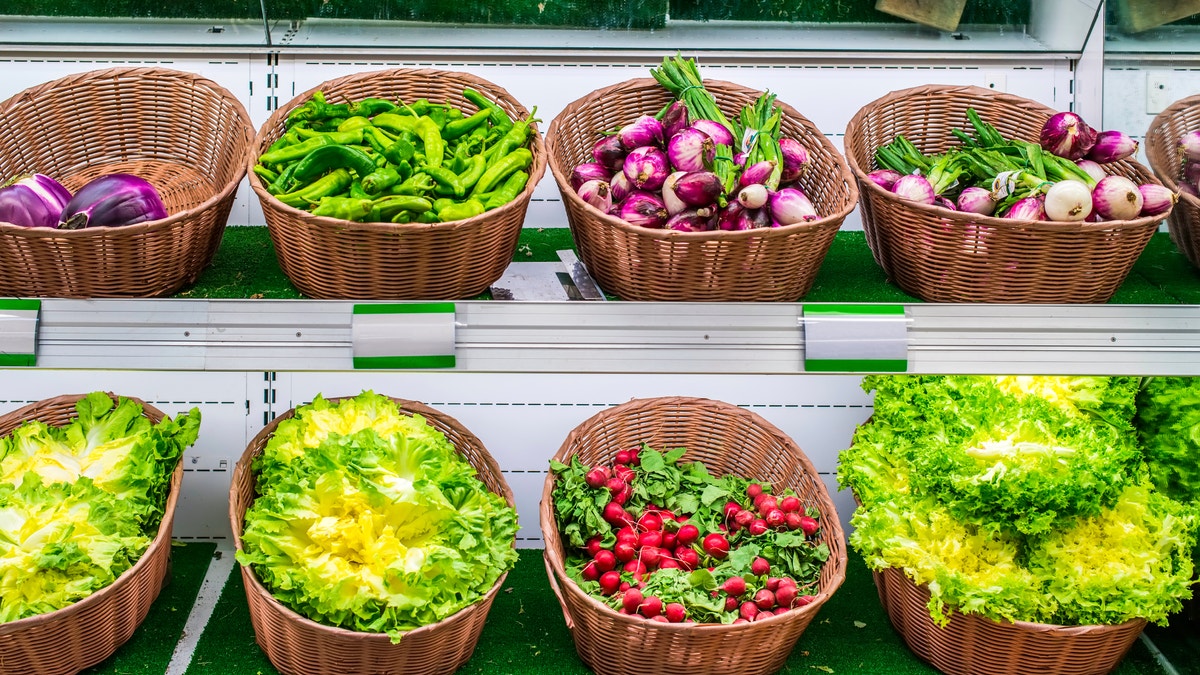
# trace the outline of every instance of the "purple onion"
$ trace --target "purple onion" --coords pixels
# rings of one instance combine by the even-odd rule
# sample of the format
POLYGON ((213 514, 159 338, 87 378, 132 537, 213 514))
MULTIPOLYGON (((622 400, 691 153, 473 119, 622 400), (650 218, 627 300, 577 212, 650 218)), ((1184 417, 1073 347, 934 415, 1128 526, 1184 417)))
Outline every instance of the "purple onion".
POLYGON ((1099 163, 1090 159, 1082 159, 1076 161, 1076 164, 1097 182, 1108 175, 1100 165, 1099 163))
POLYGON ((769 209, 765 208, 759 208, 755 209, 744 209, 740 215, 738 224, 739 228, 745 230, 771 227, 772 219, 769 209))
POLYGON ((711 137, 716 144, 724 145, 732 147, 734 143, 733 133, 721 123, 715 121, 704 119, 699 119, 692 122, 691 127, 698 129, 711 137))
POLYGON ((607 212, 612 206, 611 190, 607 182, 600 180, 590 180, 580 186, 577 192, 582 199, 590 205, 602 211, 607 212))
POLYGON ((1152 183, 1138 185, 1143 198, 1143 205, 1139 216, 1153 216, 1165 214, 1177 203, 1178 195, 1165 186, 1152 183))
POLYGON ((1134 155, 1138 148, 1138 143, 1129 136, 1123 132, 1114 130, 1101 131, 1097 136, 1095 143, 1087 153, 1086 158, 1102 164, 1118 161, 1134 155))
POLYGON ((617 132, 617 136, 624 148, 631 150, 648 146, 662 147, 664 140, 664 131, 662 123, 654 117, 649 115, 642 115, 632 123, 623 127, 617 132))
POLYGON ((577 165, 572 171, 570 179, 570 184, 573 190, 578 191, 579 187, 585 183, 594 180, 608 181, 611 175, 612 171, 601 164, 592 162, 577 165))
POLYGON ((787 187, 779 190, 770 196, 769 203, 772 218, 781 225, 788 225, 801 222, 816 221, 819 217, 813 204, 801 190, 791 187, 787 187))
POLYGON ((738 224, 744 208, 735 200, 730 202, 718 212, 717 221, 717 225, 718 229, 726 231, 734 231, 738 229, 738 224))
POLYGON ((675 191, 675 186, 679 179, 686 175, 688 172, 678 171, 670 174, 664 182, 661 190, 662 194, 662 198, 668 212, 672 216, 688 208, 688 204, 682 201, 677 195, 675 191))
POLYGON ((680 131, 688 126, 688 110, 686 105, 683 101, 677 100, 670 104, 663 115, 661 121, 663 126, 665 138, 670 138, 680 131))
POLYGON ((88 227, 124 226, 161 219, 167 217, 166 208, 154 187, 144 179, 131 174, 109 174, 92 180, 77 191, 64 208, 61 215, 62 229, 78 229, 88 227))
POLYGON ((1189 195, 1193 197, 1200 197, 1200 192, 1197 191, 1195 187, 1187 183, 1180 183, 1179 188, 1180 194, 1185 194, 1189 195))
POLYGON ((867 178, 885 190, 892 191, 895 182, 900 179, 903 175, 893 170, 885 169, 878 169, 867 174, 867 178))
POLYGON ((53 178, 42 174, 34 174, 15 178, 0 188, 0 221, 23 227, 39 227, 58 228, 61 213, 72 197, 70 192, 53 178))
POLYGON ((755 183, 743 187, 738 191, 737 200, 745 209, 758 209, 766 205, 770 196, 768 189, 760 183, 755 183))
POLYGON ((616 135, 610 135, 601 139, 593 146, 592 153, 595 162, 607 168, 611 171, 616 171, 621 169, 628 151, 616 135))
POLYGON ((1099 181, 1092 191, 1092 197, 1094 208, 1104 220, 1129 220, 1138 217, 1142 209, 1144 202, 1141 191, 1134 182, 1122 176, 1110 175, 1099 181))
POLYGON ((613 202, 618 203, 624 200, 633 189, 627 177, 623 171, 618 171, 609 178, 610 191, 613 202))
POLYGON ((712 212, 707 209, 688 209, 672 215, 665 225, 665 229, 687 232, 701 232, 713 229, 714 221, 712 212))
POLYGON ((1041 130, 1040 143, 1044 149, 1054 154, 1074 161, 1083 158, 1096 142, 1096 133, 1078 114, 1071 112, 1059 112, 1048 119, 1041 130))
POLYGON ((953 211, 957 211, 955 203, 948 198, 940 195, 935 197, 934 205, 953 211))
POLYGON ((644 190, 655 190, 661 187, 669 173, 669 162, 666 154, 661 150, 653 146, 644 146, 633 149, 627 156, 622 169, 633 187, 644 190))
POLYGON ((921 204, 933 205, 936 196, 932 186, 925 177, 918 174, 909 174, 900 177, 894 184, 892 189, 893 193, 902 198, 921 204))
POLYGON ((809 164, 810 158, 807 150, 800 142, 788 137, 781 137, 779 141, 783 162, 781 177, 781 183, 792 183, 800 177, 809 164))
POLYGON ((1046 191, 1043 206, 1048 220, 1064 222, 1075 222, 1085 220, 1093 211, 1094 207, 1091 194, 1091 189, 1082 181, 1071 179, 1057 182, 1046 191))
POLYGON ((711 168, 715 153, 715 147, 711 138, 703 132, 693 128, 686 128, 669 138, 667 151, 671 166, 677 171, 701 171, 711 168))
POLYGON ((743 187, 753 184, 761 184, 766 183, 777 166, 775 162, 770 160, 763 160, 745 168, 739 177, 739 185, 743 187))
POLYGON ((992 215, 997 204, 992 200, 990 191, 984 188, 971 186, 963 189, 959 196, 956 204, 957 210, 964 212, 974 213, 982 215, 992 215))
POLYGON ((1185 134, 1180 139, 1179 143, 1180 149, 1186 159, 1193 161, 1200 161, 1200 130, 1194 130, 1185 134))
POLYGON ((733 155, 733 159, 735 166, 740 167, 744 167, 747 156, 747 153, 743 152, 738 152, 733 155))
POLYGON ((1189 161, 1184 165, 1183 178, 1191 187, 1196 188, 1200 183, 1200 161, 1189 161))
POLYGON ((649 192, 637 190, 630 193, 620 205, 619 217, 632 225, 650 228, 662 228, 669 219, 669 215, 663 202, 659 197, 649 192))
POLYGON ((1013 219, 1041 221, 1046 220, 1043 204, 1041 199, 1037 197, 1028 197, 1019 200, 1012 204, 1006 213, 1002 214, 1004 218, 1013 219))
POLYGON ((715 173, 707 171, 690 172, 679 178, 674 185, 674 190, 677 197, 685 203, 692 206, 708 206, 716 203, 723 193, 724 187, 720 179, 715 173))

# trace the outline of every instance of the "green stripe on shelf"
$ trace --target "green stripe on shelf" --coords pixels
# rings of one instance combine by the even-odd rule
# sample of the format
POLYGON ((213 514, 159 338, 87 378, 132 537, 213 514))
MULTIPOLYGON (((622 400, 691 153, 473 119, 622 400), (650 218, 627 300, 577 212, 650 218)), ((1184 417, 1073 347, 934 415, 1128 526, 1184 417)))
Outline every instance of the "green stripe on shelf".
POLYGON ((36 355, 32 354, 0 354, 0 367, 19 366, 36 366, 36 355))
POLYGON ((366 357, 353 357, 353 365, 355 369, 428 369, 453 368, 456 363, 455 355, 430 355, 428 356, 388 356, 366 357))
POLYGON ((388 314, 412 314, 435 313, 455 313, 455 304, 451 302, 440 302, 438 303, 390 303, 368 304, 355 304, 353 308, 353 314, 369 315, 388 314))
POLYGON ((858 315, 903 315, 905 310, 904 306, 897 304, 806 304, 803 309, 805 314, 858 315))
POLYGON ((907 361, 902 359, 883 359, 879 360, 861 359, 819 359, 819 360, 805 360, 805 370, 811 372, 835 372, 868 373, 877 372, 886 373, 907 372, 907 361))
POLYGON ((40 311, 41 300, 35 299, 0 299, 0 310, 31 311, 40 311))

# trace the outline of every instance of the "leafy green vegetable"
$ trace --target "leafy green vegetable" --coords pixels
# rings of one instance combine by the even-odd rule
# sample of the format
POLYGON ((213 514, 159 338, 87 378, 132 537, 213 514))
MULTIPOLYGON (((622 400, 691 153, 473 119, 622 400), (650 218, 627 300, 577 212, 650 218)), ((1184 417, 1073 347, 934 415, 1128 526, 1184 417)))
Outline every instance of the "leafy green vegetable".
POLYGON ((51 427, 35 419, 24 423, 0 441, 0 622, 13 621, 61 609, 107 586, 138 560, 152 541, 163 515, 171 477, 185 448, 196 441, 201 417, 198 410, 152 425, 137 402, 95 391, 76 402, 76 417, 64 427, 51 427))
POLYGON ((1147 379, 1139 395, 1137 420, 1138 430, 1152 478, 1157 488, 1166 494, 1181 501, 1200 504, 1200 377, 1155 377, 1147 379))
POLYGON ((500 496, 490 492, 447 438, 418 415, 404 415, 392 400, 368 391, 336 404, 319 397, 310 405, 298 408, 294 417, 281 423, 256 462, 259 496, 246 513, 240 564, 251 566, 271 594, 294 610, 318 622, 364 632, 387 633, 396 643, 404 632, 441 620, 478 601, 515 562, 516 512, 500 496))

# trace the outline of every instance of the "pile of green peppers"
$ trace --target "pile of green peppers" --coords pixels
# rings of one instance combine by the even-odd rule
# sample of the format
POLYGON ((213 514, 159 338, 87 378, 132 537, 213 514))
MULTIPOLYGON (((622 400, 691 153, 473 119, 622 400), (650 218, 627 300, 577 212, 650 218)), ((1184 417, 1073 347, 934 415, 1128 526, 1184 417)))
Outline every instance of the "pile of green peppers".
POLYGON ((512 201, 524 190, 533 160, 530 125, 537 120, 531 115, 515 122, 505 111, 473 89, 465 88, 462 95, 478 109, 469 115, 450 103, 433 103, 423 98, 410 103, 373 98, 343 103, 328 103, 320 90, 288 115, 285 133, 260 156, 253 169, 270 193, 285 204, 322 216, 358 222, 429 223, 455 221, 473 217, 512 201))

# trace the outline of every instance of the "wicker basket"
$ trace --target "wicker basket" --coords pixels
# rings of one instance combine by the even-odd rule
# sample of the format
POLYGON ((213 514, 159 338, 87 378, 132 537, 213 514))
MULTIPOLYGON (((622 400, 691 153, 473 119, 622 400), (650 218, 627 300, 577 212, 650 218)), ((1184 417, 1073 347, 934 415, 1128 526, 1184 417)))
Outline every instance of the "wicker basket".
MULTIPOLYGON (((808 292, 839 227, 858 202, 857 189, 845 161, 820 130, 788 105, 776 102, 783 112, 782 133, 802 143, 809 152, 811 165, 798 183, 824 217, 814 222, 744 231, 683 232, 635 226, 586 204, 570 186, 569 176, 577 164, 590 161, 592 148, 602 132, 628 123, 640 115, 656 112, 672 100, 671 94, 650 78, 631 80, 601 89, 571 103, 551 123, 546 134, 551 169, 560 190, 576 245, 587 270, 605 290, 625 300, 668 301, 796 301, 808 292)), ((704 83, 726 116, 753 102, 761 92, 728 82, 708 80, 704 83)))
MULTIPOLYGON (((1178 193, 1183 158, 1179 145, 1180 138, 1188 132, 1200 129, 1200 95, 1194 95, 1177 101, 1165 109, 1154 118, 1147 132, 1144 147, 1149 163, 1155 174, 1165 186, 1178 193)), ((1176 246, 1194 266, 1200 268, 1200 198, 1180 192, 1178 201, 1168 218, 1168 227, 1171 239, 1176 246)))
MULTIPOLYGON (((173 474, 163 516, 154 539, 138 561, 107 587, 63 609, 17 621, 0 624, 0 670, 7 675, 64 675, 77 673, 106 659, 130 638, 144 619, 168 578, 173 518, 183 474, 183 466, 180 462, 173 474)), ((23 422, 37 419, 51 426, 65 426, 76 416, 75 404, 84 395, 64 395, 41 401, 0 416, 0 435, 8 434, 23 422)), ((164 418, 161 411, 133 397, 125 397, 142 404, 144 416, 156 424, 164 418)))
POLYGON ((586 464, 609 462, 616 451, 645 443, 659 450, 684 446, 688 450, 685 460, 703 462, 715 476, 731 473, 766 480, 779 489, 792 488, 806 505, 820 509, 822 539, 831 553, 820 574, 820 591, 813 603, 766 620, 736 625, 671 624, 651 622, 616 612, 582 591, 564 572, 565 550, 556 525, 552 497, 554 475, 547 476, 540 505, 540 522, 545 544, 545 566, 581 659, 600 675, 636 672, 657 675, 737 673, 747 675, 775 672, 782 668, 799 637, 844 580, 846 564, 845 542, 836 510, 813 465, 791 438, 755 413, 719 401, 682 397, 638 399, 600 412, 572 430, 553 459, 566 463, 575 455, 586 464))
POLYGON ((0 177, 37 172, 56 178, 73 192, 95 177, 112 173, 133 173, 149 181, 158 190, 169 214, 167 218, 124 227, 101 227, 70 231, 0 224, 0 296, 71 297, 138 297, 167 295, 196 280, 218 248, 245 165, 254 130, 244 107, 229 91, 209 79, 194 74, 159 68, 111 68, 69 76, 27 89, 0 104, 0 124, 7 136, 0 148, 0 177))
MULTIPOLYGON (((476 296, 501 277, 514 254, 532 192, 545 171, 546 152, 535 123, 531 128, 533 161, 525 189, 514 201, 473 218, 445 223, 359 223, 319 216, 285 205, 267 192, 260 178, 250 171, 250 183, 259 198, 282 270, 303 294, 315 298, 394 299, 461 299, 476 296)), ((433 102, 448 102, 468 113, 477 109, 461 95, 464 87, 472 87, 517 119, 531 114, 503 88, 468 73, 427 69, 395 69, 355 74, 331 80, 301 94, 276 110, 259 131, 248 167, 252 167, 264 150, 286 131, 286 116, 320 89, 329 101, 356 100, 371 96, 412 101, 423 96, 433 102)))
MULTIPOLYGON (((399 643, 393 644, 387 634, 358 632, 319 624, 287 608, 273 597, 248 566, 240 567, 257 642, 275 667, 286 675, 424 675, 447 674, 456 670, 472 656, 493 601, 508 574, 501 575, 494 586, 476 603, 439 622, 404 633, 399 643)), ((497 464, 478 438, 450 416, 417 402, 393 398, 404 414, 419 414, 432 426, 445 435, 458 451, 476 470, 479 478, 490 491, 503 497, 510 506, 514 506, 514 497, 497 464)), ((254 437, 235 467, 231 486, 229 514, 236 548, 242 550, 242 533, 245 513, 257 496, 251 464, 261 453, 280 422, 293 416, 294 408, 279 416, 254 437)))
MULTIPOLYGON (((863 227, 874 257, 894 283, 910 294, 931 302, 1077 303, 1107 301, 1118 288, 1165 216, 1095 223, 1044 222, 987 217, 916 204, 897 197, 865 177, 875 167, 874 150, 902 134, 923 152, 941 152, 959 144, 949 130, 971 128, 964 112, 973 107, 984 120, 994 125, 1005 137, 1037 141, 1042 125, 1055 111, 1030 100, 977 87, 931 85, 892 92, 860 109, 848 124, 845 137, 846 157, 860 184, 863 227)), ((1158 182, 1146 168, 1131 159, 1106 165, 1104 170, 1131 178, 1136 183, 1158 182)))
POLYGON ((899 569, 890 568, 873 574, 880 599, 893 626, 913 652, 943 673, 958 675, 1101 675, 1113 671, 1142 632, 1147 621, 1136 619, 1117 625, 1062 626, 1022 622, 1002 623, 974 615, 951 613, 949 625, 943 628, 934 623, 926 606, 931 595, 926 587, 918 586, 899 569))

